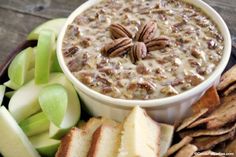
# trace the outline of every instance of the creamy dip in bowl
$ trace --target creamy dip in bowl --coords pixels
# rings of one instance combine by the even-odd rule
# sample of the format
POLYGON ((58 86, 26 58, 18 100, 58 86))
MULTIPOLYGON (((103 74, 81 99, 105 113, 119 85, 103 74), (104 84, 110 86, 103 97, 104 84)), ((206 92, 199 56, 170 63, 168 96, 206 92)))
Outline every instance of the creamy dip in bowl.
POLYGON ((105 0, 100 1, 96 0, 91 0, 82 5, 70 15, 59 37, 57 53, 61 67, 67 76, 73 83, 77 89, 81 98, 90 112, 95 115, 110 117, 117 120, 121 120, 125 115, 125 111, 135 105, 139 105, 146 108, 154 118, 164 121, 172 121, 176 118, 182 117, 189 107, 194 102, 211 86, 217 82, 229 59, 231 46, 230 39, 230 35, 227 27, 222 19, 213 9, 203 2, 198 0, 197 1, 165 0, 160 1, 152 0, 145 1, 105 0))

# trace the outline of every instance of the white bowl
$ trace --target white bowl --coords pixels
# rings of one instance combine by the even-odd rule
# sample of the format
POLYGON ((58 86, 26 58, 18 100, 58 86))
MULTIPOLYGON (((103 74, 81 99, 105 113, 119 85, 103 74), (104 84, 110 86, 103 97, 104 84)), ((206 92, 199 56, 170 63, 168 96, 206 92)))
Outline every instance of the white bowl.
POLYGON ((92 115, 97 116, 102 116, 116 120, 122 121, 129 111, 136 105, 138 105, 146 109, 149 115, 159 122, 165 122, 172 123, 177 120, 184 117, 188 111, 191 105, 199 99, 204 93, 207 89, 218 82, 221 75, 228 62, 230 56, 231 50, 231 39, 229 31, 227 26, 221 17, 216 11, 203 1, 199 0, 184 0, 202 9, 218 26, 220 31, 224 38, 224 51, 222 59, 210 77, 203 82, 197 86, 185 92, 178 95, 169 97, 150 100, 128 100, 113 98, 99 93, 91 89, 79 81, 69 70, 67 66, 64 61, 62 50, 62 43, 68 24, 72 23, 76 16, 102 0, 90 0, 85 3, 76 9, 68 18, 58 38, 57 49, 57 56, 61 67, 67 78, 73 83, 75 87, 78 92, 81 99, 84 103, 86 108, 92 115))

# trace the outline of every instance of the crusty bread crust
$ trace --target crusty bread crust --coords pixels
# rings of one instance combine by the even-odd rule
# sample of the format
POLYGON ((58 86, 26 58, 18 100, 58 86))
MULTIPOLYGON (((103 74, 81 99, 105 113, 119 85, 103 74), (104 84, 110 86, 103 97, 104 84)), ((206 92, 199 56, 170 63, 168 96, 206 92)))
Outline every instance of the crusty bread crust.
POLYGON ((104 126, 100 126, 94 133, 92 138, 92 142, 88 153, 87 157, 92 157, 97 156, 95 155, 98 148, 97 149, 101 136, 103 135, 101 135, 103 127, 104 126))
POLYGON ((75 127, 73 127, 68 134, 63 137, 61 141, 61 143, 58 150, 56 154, 56 157, 70 157, 68 156, 70 145, 71 147, 71 143, 73 139, 75 133, 79 131, 79 129, 75 127))

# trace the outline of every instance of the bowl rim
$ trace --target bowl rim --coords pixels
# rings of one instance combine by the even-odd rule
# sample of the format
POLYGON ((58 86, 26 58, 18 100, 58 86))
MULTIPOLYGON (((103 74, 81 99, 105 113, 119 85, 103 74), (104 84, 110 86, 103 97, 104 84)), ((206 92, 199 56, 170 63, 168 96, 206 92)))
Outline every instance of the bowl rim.
POLYGON ((102 0, 89 0, 81 5, 70 14, 65 23, 58 37, 57 44, 57 54, 58 60, 63 72, 66 76, 74 85, 79 91, 84 93, 90 97, 97 100, 101 102, 106 102, 103 104, 111 104, 116 106, 129 107, 133 107, 138 104, 141 107, 154 107, 166 105, 173 105, 178 102, 188 99, 194 96, 198 93, 202 92, 208 89, 216 80, 221 75, 227 64, 229 60, 231 52, 231 36, 228 28, 226 24, 220 15, 210 6, 206 3, 201 0, 194 0, 196 1, 188 0, 183 0, 186 2, 192 4, 196 7, 200 8, 206 14, 210 17, 212 21, 214 21, 218 28, 224 38, 224 50, 222 58, 220 62, 210 76, 200 84, 196 86, 189 90, 174 96, 167 97, 147 100, 140 100, 132 99, 130 100, 118 98, 114 98, 100 93, 91 89, 78 80, 70 71, 64 61, 62 50, 62 45, 64 36, 68 25, 80 14, 84 11, 102 0))

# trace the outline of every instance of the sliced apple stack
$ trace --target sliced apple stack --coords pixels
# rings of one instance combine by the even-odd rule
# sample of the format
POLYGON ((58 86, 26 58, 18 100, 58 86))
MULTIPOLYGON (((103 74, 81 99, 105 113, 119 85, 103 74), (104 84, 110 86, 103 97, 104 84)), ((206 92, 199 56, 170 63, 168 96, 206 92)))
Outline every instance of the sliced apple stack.
POLYGON ((9 67, 8 72, 9 80, 0 86, 0 105, 2 102, 4 95, 10 99, 8 106, 9 112, 3 107, 0 108, 0 128, 5 128, 0 135, 0 151, 4 156, 9 157, 14 155, 29 157, 39 156, 38 152, 44 156, 53 156, 55 153, 60 143, 60 138, 70 130, 74 126, 78 123, 80 116, 80 104, 78 96, 73 86, 61 71, 57 58, 55 54, 56 48, 56 39, 59 31, 66 19, 56 19, 47 22, 41 25, 31 32, 27 39, 32 40, 38 40, 36 48, 29 47, 22 51, 14 58, 9 67), (13 145, 9 150, 9 144, 13 145), (5 91, 6 87, 8 86, 6 94, 5 91), (17 144, 13 143, 15 139, 17 144))

